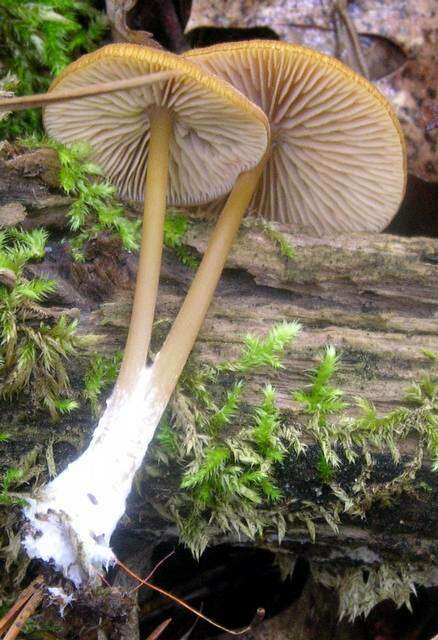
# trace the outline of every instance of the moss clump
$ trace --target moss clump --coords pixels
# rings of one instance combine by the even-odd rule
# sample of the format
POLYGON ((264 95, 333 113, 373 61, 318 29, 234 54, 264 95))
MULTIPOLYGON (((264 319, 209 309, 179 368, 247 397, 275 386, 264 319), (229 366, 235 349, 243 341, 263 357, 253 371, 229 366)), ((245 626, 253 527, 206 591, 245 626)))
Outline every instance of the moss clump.
POLYGON ((192 249, 188 247, 184 244, 184 237, 189 228, 190 223, 186 215, 174 209, 170 209, 167 213, 164 225, 164 233, 163 240, 165 246, 173 250, 183 264, 191 268, 196 269, 199 262, 192 249))
MULTIPOLYGON (((67 212, 67 216, 72 234, 69 239, 69 243, 73 258, 77 261, 85 261, 84 247, 87 242, 96 238, 103 233, 109 233, 119 238, 122 246, 126 251, 135 252, 139 249, 141 229, 141 220, 137 217, 128 217, 124 206, 117 197, 117 189, 104 179, 101 167, 90 161, 91 149, 86 143, 75 143, 67 146, 49 139, 35 136, 22 141, 25 146, 32 149, 47 146, 57 151, 60 164, 59 182, 61 188, 66 195, 73 197, 74 201, 67 212)), ((186 216, 176 210, 170 208, 165 219, 163 240, 164 244, 176 254, 183 264, 191 268, 197 268, 198 260, 192 250, 184 244, 184 237, 189 227, 190 223, 186 216)))
MULTIPOLYGON (((12 74, 8 73, 3 77, 1 77, 1 66, 0 69, 0 99, 8 98, 13 96, 18 84, 17 78, 12 74)), ((8 112, 0 112, 0 122, 8 117, 8 112)), ((0 128, 2 125, 0 123, 0 128)))
POLYGON ((279 501, 282 495, 275 482, 275 465, 281 461, 286 453, 286 446, 295 443, 299 449, 298 440, 292 430, 285 430, 281 422, 274 388, 269 384, 263 388, 259 406, 245 415, 244 395, 246 374, 256 369, 281 367, 282 356, 299 331, 299 324, 285 323, 273 328, 264 339, 247 336, 240 356, 235 360, 224 363, 214 368, 206 367, 194 374, 190 369, 186 371, 158 433, 159 446, 156 451, 157 458, 164 464, 175 458, 183 467, 180 493, 171 501, 170 508, 178 522, 181 538, 197 557, 203 552, 214 529, 242 534, 252 538, 262 532, 268 521, 262 507, 279 501), (213 395, 220 376, 228 379, 229 390, 218 398, 213 395))
POLYGON ((44 255, 47 233, 39 229, 27 233, 14 229, 0 232, 0 398, 10 399, 19 393, 26 392, 37 407, 45 407, 54 418, 77 407, 77 403, 70 397, 70 385, 66 365, 68 359, 74 355, 78 344, 76 335, 77 321, 68 319, 63 314, 56 319, 41 305, 55 289, 55 283, 45 278, 36 278, 28 279, 25 275, 25 267, 29 261, 41 259, 44 255))
POLYGON ((260 218, 249 218, 243 223, 247 226, 254 226, 261 229, 264 233, 277 247, 281 256, 287 260, 293 260, 296 256, 295 250, 288 240, 286 236, 271 223, 260 218))
MULTIPOLYGON (((20 481, 23 475, 22 469, 12 467, 8 467, 0 477, 0 505, 5 506, 20 505, 24 504, 23 499, 13 493, 13 490, 20 481)), ((0 433, 0 446, 9 440, 9 435, 4 433, 0 433)))
POLYGON ((101 168, 89 160, 91 148, 85 143, 76 143, 67 146, 49 139, 35 137, 25 140, 24 144, 29 148, 37 148, 43 145, 52 148, 57 152, 60 163, 60 186, 66 195, 72 196, 74 200, 67 213, 70 229, 74 232, 69 242, 74 259, 78 261, 85 261, 83 249, 86 242, 95 238, 103 232, 110 233, 118 236, 124 249, 135 252, 139 247, 140 229, 141 222, 137 219, 131 219, 126 216, 124 208, 117 198, 116 188, 103 178, 101 168))
MULTIPOLYGON (((107 28, 104 14, 95 9, 91 0, 33 0, 32 2, 11 0, 0 0, 0 70, 15 76, 20 93, 25 94, 37 93, 46 91, 53 76, 59 73, 64 67, 83 53, 94 49, 102 38, 107 28)), ((0 124, 0 138, 13 137, 41 129, 41 115, 35 110, 14 114, 0 124)))
POLYGON ((438 421, 438 376, 433 372, 424 376, 406 390, 405 405, 383 415, 379 416, 374 406, 364 398, 356 397, 353 404, 344 399, 342 390, 332 385, 333 377, 339 368, 340 361, 333 347, 328 347, 323 355, 319 364, 310 375, 310 384, 302 391, 295 392, 293 396, 295 400, 300 402, 305 412, 310 418, 306 426, 320 446, 326 460, 336 467, 340 464, 339 454, 341 450, 347 461, 353 462, 362 454, 371 465, 371 449, 389 449, 395 461, 399 462, 400 456, 397 444, 415 430, 419 436, 419 446, 427 448, 432 456, 434 471, 438 464, 438 440, 436 428, 438 421), (351 418, 352 408, 360 415, 351 418))
POLYGON ((122 359, 122 352, 117 352, 110 356, 106 356, 98 354, 91 358, 84 376, 84 385, 83 396, 90 404, 95 415, 98 415, 101 409, 99 399, 101 394, 107 389, 113 385, 116 380, 122 359))
POLYGON ((0 475, 0 554, 2 561, 2 571, 0 571, 0 607, 11 604, 10 599, 15 600, 17 590, 25 578, 30 561, 22 549, 19 525, 21 519, 19 507, 24 504, 31 487, 40 483, 41 475, 45 468, 45 463, 42 448, 37 446, 23 455, 15 461, 13 467, 8 466, 5 462, 4 456, 1 456, 0 475))
POLYGON ((232 532, 253 538, 267 527, 277 526, 279 539, 283 537, 287 529, 299 521, 305 524, 312 540, 316 539, 318 522, 324 521, 337 533, 343 514, 362 517, 376 501, 388 502, 401 492, 412 489, 426 448, 433 458, 433 469, 437 469, 438 451, 438 378, 433 371, 410 387, 403 406, 381 416, 371 404, 361 397, 349 402, 334 380, 341 367, 340 357, 331 345, 326 348, 309 376, 308 384, 291 394, 296 410, 292 426, 285 427, 285 419, 277 405, 275 392, 269 384, 262 387, 259 405, 251 411, 244 404, 246 377, 256 371, 268 372, 281 366, 285 349, 299 330, 296 324, 284 324, 272 329, 264 339, 247 336, 238 359, 196 371, 186 370, 159 432, 155 456, 163 464, 175 459, 181 466, 181 491, 169 501, 168 507, 178 523, 182 540, 198 557, 216 531, 232 532), (292 459, 304 455, 309 435, 313 438, 314 482, 320 486, 321 501, 290 495, 283 502, 276 477, 284 464, 293 469, 292 459), (379 482, 371 480, 376 458, 385 450, 390 452, 395 463, 389 478, 379 482), (401 464, 399 446, 412 431, 418 434, 417 450, 408 463, 401 464), (355 465, 354 477, 344 486, 338 478, 339 468, 355 465))
POLYGON ((263 401, 236 437, 226 437, 221 428, 232 422, 235 417, 241 395, 242 385, 237 382, 227 396, 225 402, 210 418, 205 441, 205 447, 200 456, 194 458, 183 473, 181 484, 190 505, 186 518, 184 514, 184 499, 178 507, 178 517, 181 537, 199 557, 208 542, 208 528, 218 526, 223 531, 234 531, 252 538, 257 534, 261 534, 266 523, 256 509, 263 503, 276 503, 281 497, 281 493, 275 483, 273 472, 275 463, 280 462, 285 454, 285 446, 281 439, 279 416, 275 403, 275 391, 268 385, 263 391, 263 401))
POLYGON ((350 568, 342 572, 331 571, 327 568, 313 567, 312 572, 314 579, 327 587, 336 589, 339 597, 339 619, 348 618, 351 623, 360 616, 366 617, 377 604, 385 600, 392 600, 399 607, 406 606, 412 613, 411 596, 416 595, 416 589, 415 584, 427 584, 430 580, 428 573, 424 568, 402 563, 382 563, 373 567, 365 566, 350 568))

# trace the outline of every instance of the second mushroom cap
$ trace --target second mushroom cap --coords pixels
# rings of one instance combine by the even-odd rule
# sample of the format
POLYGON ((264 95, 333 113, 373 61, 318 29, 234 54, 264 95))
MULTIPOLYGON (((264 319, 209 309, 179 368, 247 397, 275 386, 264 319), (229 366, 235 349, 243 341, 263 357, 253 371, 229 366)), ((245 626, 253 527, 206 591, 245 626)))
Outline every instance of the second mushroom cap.
POLYGON ((65 143, 85 141, 91 145, 94 160, 101 165, 106 175, 119 189, 122 194, 134 200, 142 200, 147 164, 149 136, 149 118, 154 108, 165 108, 171 112, 174 119, 170 150, 168 204, 180 206, 205 203, 229 191, 240 173, 256 165, 265 152, 270 129, 262 111, 232 87, 193 64, 173 54, 153 48, 138 45, 114 44, 84 56, 68 67, 52 84, 51 91, 65 91, 104 82, 124 79, 161 71, 173 71, 174 78, 139 87, 73 100, 67 103, 52 104, 44 108, 44 122, 48 134, 65 143))
POLYGON ((219 45, 187 52, 183 55, 231 84, 266 112, 271 128, 271 151, 259 186, 250 207, 253 213, 279 222, 300 224, 319 233, 383 229, 395 214, 404 194, 406 173, 405 146, 400 126, 386 98, 369 82, 335 59, 304 47, 275 41, 250 41, 219 45))

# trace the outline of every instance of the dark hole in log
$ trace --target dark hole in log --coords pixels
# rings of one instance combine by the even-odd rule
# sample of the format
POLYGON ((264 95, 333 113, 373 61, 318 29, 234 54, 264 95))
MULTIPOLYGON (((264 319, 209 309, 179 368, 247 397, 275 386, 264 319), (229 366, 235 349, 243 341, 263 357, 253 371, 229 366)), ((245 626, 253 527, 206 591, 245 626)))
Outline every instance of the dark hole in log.
MULTIPOLYGON (((298 558, 292 576, 283 581, 273 553, 259 548, 228 545, 220 545, 206 550, 198 563, 189 552, 178 546, 174 555, 158 569, 153 579, 155 583, 170 590, 196 608, 202 608, 204 614, 230 628, 239 628, 247 625, 254 617, 259 606, 266 610, 266 619, 278 614, 299 598, 309 575, 309 566, 306 560, 298 558)), ((140 638, 145 637, 165 619, 171 617, 172 623, 165 638, 179 638, 190 628, 195 619, 193 615, 145 589, 141 591, 140 606, 140 638)), ((220 631, 199 620, 190 637, 193 640, 220 635, 220 631)), ((152 567, 174 547, 164 542, 155 548, 151 563, 152 567)))
POLYGON ((397 608, 393 600, 385 600, 375 606, 366 620, 366 624, 369 637, 375 640, 432 640, 438 631, 438 588, 417 587, 417 596, 411 596, 412 613, 404 606, 397 608))
POLYGON ((147 2, 136 2, 127 15, 127 24, 131 29, 139 31, 146 31, 152 33, 155 40, 161 44, 165 48, 175 52, 180 52, 188 48, 184 35, 184 29, 189 19, 191 10, 192 0, 150 0, 147 2))
POLYGON ((278 40, 279 36, 272 28, 263 26, 257 26, 249 28, 230 28, 211 26, 201 26, 193 29, 186 34, 186 39, 191 48, 197 48, 225 42, 245 41, 255 39, 261 39, 278 40))
POLYGON ((415 176, 409 174, 407 185, 406 195, 396 215, 385 230, 386 232, 402 236, 417 236, 438 237, 438 184, 426 182, 415 176))
POLYGON ((377 80, 392 73, 401 67, 407 59, 406 55, 398 45, 390 40, 382 36, 373 34, 360 34, 360 42, 367 64, 370 79, 373 81, 377 80))
MULTIPOLYGON (((239 545, 224 544, 207 549, 198 563, 183 547, 176 547, 175 554, 158 569, 153 579, 155 583, 170 590, 204 613, 225 626, 236 629, 245 626, 253 619, 258 607, 266 609, 264 637, 283 638, 294 636, 278 634, 284 626, 284 633, 298 631, 301 614, 306 623, 308 637, 333 638, 404 640, 430 640, 438 630, 438 588, 417 587, 417 594, 411 597, 412 613, 403 605, 400 609, 390 600, 383 601, 373 609, 367 618, 358 618, 355 624, 338 621, 338 608, 336 595, 311 580, 309 562, 303 557, 298 558, 291 576, 283 581, 273 553, 264 549, 239 545), (276 616, 276 627, 270 627, 270 620, 276 616), (328 606, 321 606, 327 597, 332 604, 328 606), (277 635, 272 634, 273 629, 277 629, 277 635), (297 623, 297 628, 289 628, 297 623)), ((195 617, 146 589, 140 592, 140 637, 144 638, 166 619, 172 617, 172 622, 163 636, 163 640, 181 640, 193 624, 195 617)), ((199 620, 190 635, 190 640, 204 640, 216 637, 229 637, 199 620)), ((172 544, 165 542, 155 547, 152 555, 151 567, 173 549, 172 544)), ((243 635, 245 639, 261 637, 255 632, 243 635)))

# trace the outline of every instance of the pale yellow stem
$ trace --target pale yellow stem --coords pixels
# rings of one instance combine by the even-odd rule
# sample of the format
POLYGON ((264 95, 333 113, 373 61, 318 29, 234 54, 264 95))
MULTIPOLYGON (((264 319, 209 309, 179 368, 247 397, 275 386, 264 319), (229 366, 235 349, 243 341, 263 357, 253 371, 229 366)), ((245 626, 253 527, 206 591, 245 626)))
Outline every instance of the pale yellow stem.
POLYGON ((261 164, 254 169, 240 175, 220 215, 210 238, 207 249, 182 306, 153 367, 151 383, 160 395, 161 400, 167 402, 173 391, 195 342, 206 315, 215 290, 243 217, 256 188, 264 166, 261 164))
POLYGON ((172 119, 168 109, 156 108, 150 118, 150 139, 145 189, 144 212, 141 245, 132 312, 128 336, 120 372, 116 385, 116 391, 130 392, 138 379, 138 375, 145 365, 150 341, 159 282, 163 240, 163 228, 166 209, 166 197, 168 181, 169 148, 172 131, 172 119))
POLYGON ((132 88, 145 86, 150 84, 168 80, 176 74, 171 71, 164 71, 138 76, 132 78, 94 84, 79 88, 62 91, 55 89, 47 93, 1 99, 0 102, 0 112, 9 111, 16 111, 69 101, 97 95, 111 93, 132 88))

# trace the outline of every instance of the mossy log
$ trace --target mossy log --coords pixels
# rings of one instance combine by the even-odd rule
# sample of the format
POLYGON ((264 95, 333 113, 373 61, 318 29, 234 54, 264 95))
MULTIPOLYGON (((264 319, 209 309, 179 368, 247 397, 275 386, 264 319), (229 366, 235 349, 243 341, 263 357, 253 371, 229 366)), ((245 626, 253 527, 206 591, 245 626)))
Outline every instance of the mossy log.
MULTIPOLYGON (((381 413, 402 405, 406 387, 430 369, 431 363, 423 350, 438 353, 438 239, 356 234, 333 238, 314 238, 290 228, 279 229, 294 250, 294 258, 284 257, 274 236, 256 222, 246 220, 236 242, 193 353, 193 363, 215 363, 235 356, 246 333, 263 335, 277 322, 297 319, 304 328, 279 371, 269 375, 286 422, 296 420, 297 407, 291 399, 291 392, 303 386, 324 345, 334 344, 342 355, 343 368, 337 380, 350 398, 360 395, 373 403, 381 413)), ((0 225, 14 223, 13 211, 25 229, 44 224, 51 232, 50 250, 43 262, 31 265, 32 274, 42 274, 57 279, 56 309, 80 310, 80 329, 90 353, 109 353, 124 346, 137 261, 134 255, 122 251, 116 241, 104 236, 88 245, 85 263, 73 263, 63 239, 67 232, 65 214, 71 201, 56 190, 58 165, 55 153, 45 150, 17 155, 15 149, 6 149, 0 162, 0 225)), ((325 563, 336 557, 346 563, 372 563, 376 560, 426 562, 436 558, 438 517, 436 479, 426 458, 412 483, 411 490, 395 496, 386 504, 378 501, 363 520, 346 517, 337 535, 323 523, 317 529, 316 542, 312 544, 306 526, 290 526, 283 547, 325 563)), ((49 472, 59 471, 85 447, 96 421, 86 407, 54 423, 42 412, 35 412, 24 395, 1 405, 0 430, 11 435, 1 467, 17 464, 20 457, 36 449, 39 453, 38 470, 39 483, 49 472)), ((149 479, 141 496, 136 491, 114 541, 124 558, 141 547, 176 535, 176 527, 162 516, 162 506, 178 485, 173 470, 156 479, 149 479), (135 540, 134 547, 126 550, 127 540, 135 540)), ((164 254, 154 344, 155 350, 173 319, 194 273, 169 251, 164 254)), ((299 462, 286 464, 279 478, 285 496, 318 502, 326 500, 315 479, 315 449, 309 436, 307 453, 299 462)), ((372 473, 373 486, 387 482, 411 463, 417 447, 415 434, 401 444, 401 462, 396 466, 387 451, 382 451, 372 473)), ((204 216, 195 216, 184 241, 202 255, 212 223, 204 216)), ((267 376, 260 373, 249 377, 247 406, 254 405, 267 376)), ((80 388, 85 359, 79 358, 71 363, 71 375, 76 389, 80 388)), ((343 485, 352 483, 357 472, 351 465, 344 469, 343 485)), ((260 543, 276 549, 277 543, 275 534, 268 533, 260 543)))

